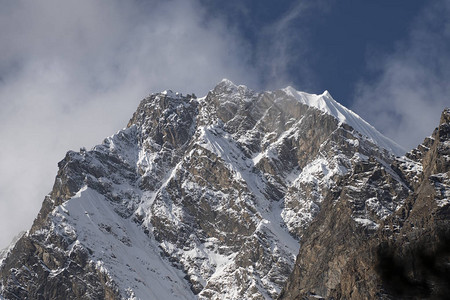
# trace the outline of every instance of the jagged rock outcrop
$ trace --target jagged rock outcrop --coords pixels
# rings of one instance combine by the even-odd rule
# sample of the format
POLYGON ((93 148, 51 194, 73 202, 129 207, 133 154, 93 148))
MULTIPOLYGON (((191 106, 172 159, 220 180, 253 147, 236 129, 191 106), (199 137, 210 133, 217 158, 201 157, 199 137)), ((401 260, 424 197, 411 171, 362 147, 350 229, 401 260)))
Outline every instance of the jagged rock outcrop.
MULTIPOLYGON (((276 299, 293 270, 301 239, 307 252, 312 219, 322 219, 331 229, 343 226, 357 233, 339 235, 323 232, 330 242, 345 238, 363 245, 359 232, 375 234, 380 227, 379 222, 386 220, 404 206, 414 184, 421 185, 420 163, 407 158, 396 162, 394 155, 402 150, 355 114, 334 101, 329 94, 315 95, 299 92, 290 87, 278 91, 258 93, 224 80, 204 97, 186 96, 168 91, 151 95, 142 101, 126 127, 91 150, 70 151, 60 163, 53 190, 44 200, 41 210, 30 231, 21 238, 3 261, 0 270, 0 294, 8 299, 276 299), (404 184, 405 178, 415 178, 417 183, 404 184), (340 218, 339 211, 347 211, 347 217, 340 218)), ((340 254, 330 266, 328 285, 335 290, 348 258, 340 254)), ((314 251, 328 255, 334 250, 318 243, 314 251)), ((322 266, 317 256, 314 268, 322 266)), ((440 177, 435 184, 446 181, 440 177)))
POLYGON ((321 210, 316 219, 303 235, 301 248, 298 255, 294 271, 279 299, 448 299, 450 294, 450 162, 450 110, 446 109, 442 114, 439 126, 423 143, 403 157, 396 158, 389 166, 374 159, 356 165, 353 169, 337 186, 336 190, 324 200, 321 210))

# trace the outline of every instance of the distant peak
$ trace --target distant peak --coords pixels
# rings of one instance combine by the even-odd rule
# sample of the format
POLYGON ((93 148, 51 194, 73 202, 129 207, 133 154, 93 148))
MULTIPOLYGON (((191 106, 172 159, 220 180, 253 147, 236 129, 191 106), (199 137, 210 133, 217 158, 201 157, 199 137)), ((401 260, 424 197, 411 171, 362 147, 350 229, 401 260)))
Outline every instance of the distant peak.
POLYGON ((325 97, 333 98, 329 92, 328 90, 325 90, 322 94, 322 95, 320 96, 325 97))
POLYGON ((248 87, 244 85, 238 85, 234 84, 231 80, 224 78, 219 82, 213 90, 214 92, 219 93, 226 93, 226 94, 238 92, 241 93, 245 93, 249 91, 248 87))
POLYGON ((326 90, 320 95, 298 91, 292 87, 289 86, 281 90, 289 96, 295 99, 301 103, 319 110, 336 118, 341 123, 346 123, 378 145, 388 150, 396 155, 403 155, 406 151, 396 143, 383 135, 374 128, 374 127, 364 120, 358 115, 332 98, 331 94, 326 90))
POLYGON ((224 78, 217 84, 220 85, 235 86, 236 86, 232 81, 226 78, 224 78))

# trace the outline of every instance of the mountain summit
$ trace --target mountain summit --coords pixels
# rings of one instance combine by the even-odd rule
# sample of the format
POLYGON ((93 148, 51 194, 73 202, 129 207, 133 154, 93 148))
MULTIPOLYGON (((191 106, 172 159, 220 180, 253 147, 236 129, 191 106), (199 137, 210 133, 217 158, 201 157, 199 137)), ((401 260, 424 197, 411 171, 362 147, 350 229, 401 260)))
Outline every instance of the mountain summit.
MULTIPOLYGON (((439 174, 448 174, 448 165, 441 159, 448 149, 448 135, 434 152, 435 158, 425 158, 431 142, 402 158, 395 158, 402 152, 401 147, 382 135, 358 116, 338 103, 326 92, 321 95, 308 94, 289 88, 258 93, 228 80, 223 80, 205 96, 183 95, 169 91, 150 95, 142 101, 126 127, 90 150, 69 151, 60 163, 53 190, 45 198, 41 209, 31 229, 17 241, 2 260, 0 268, 0 294, 8 299, 269 299, 323 295, 330 296, 342 280, 340 268, 347 261, 328 266, 332 275, 320 276, 313 267, 304 263, 302 251, 307 251, 308 263, 325 268, 327 255, 317 257, 311 239, 327 249, 340 248, 337 238, 349 228, 366 233, 361 238, 371 238, 404 208, 423 180, 436 173, 436 168, 425 171, 425 160, 440 161, 439 174), (304 287, 304 274, 313 274, 317 280, 304 287), (318 240, 312 238, 324 228, 329 232, 318 240)), ((448 177, 439 175, 442 193, 438 207, 448 207, 448 177)), ((346 246, 355 246, 350 238, 346 246)))

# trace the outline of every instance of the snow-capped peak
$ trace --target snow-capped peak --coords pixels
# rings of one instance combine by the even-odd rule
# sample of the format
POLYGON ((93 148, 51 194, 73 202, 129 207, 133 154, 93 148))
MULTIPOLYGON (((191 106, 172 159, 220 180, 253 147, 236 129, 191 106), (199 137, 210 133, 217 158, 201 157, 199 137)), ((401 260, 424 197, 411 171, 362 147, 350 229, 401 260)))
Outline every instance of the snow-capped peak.
POLYGON ((249 90, 249 88, 245 85, 238 85, 234 84, 231 80, 224 78, 217 84, 215 89, 219 88, 218 87, 223 89, 224 88, 229 91, 239 91, 248 92, 249 90))
POLYGON ((298 91, 292 87, 289 86, 281 90, 287 95, 294 98, 303 104, 313 107, 336 118, 341 123, 348 124, 361 134, 368 138, 371 141, 381 147, 399 156, 403 155, 406 151, 399 145, 390 139, 386 137, 358 115, 349 109, 345 107, 332 98, 331 94, 327 90, 319 95, 298 91))
POLYGON ((217 84, 220 85, 235 86, 236 86, 232 81, 226 78, 224 78, 217 84))

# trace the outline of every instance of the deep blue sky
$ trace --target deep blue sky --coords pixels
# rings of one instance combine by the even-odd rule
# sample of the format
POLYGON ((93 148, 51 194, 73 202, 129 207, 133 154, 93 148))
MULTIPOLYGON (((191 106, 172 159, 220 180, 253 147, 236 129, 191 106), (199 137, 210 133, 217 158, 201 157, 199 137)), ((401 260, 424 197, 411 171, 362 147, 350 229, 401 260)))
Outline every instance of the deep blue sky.
MULTIPOLYGON (((369 67, 370 57, 387 55, 394 51, 397 43, 408 36, 413 22, 417 18, 427 1, 421 0, 399 1, 388 0, 368 1, 345 1, 329 1, 306 8, 308 13, 300 14, 292 20, 289 26, 289 30, 292 35, 292 43, 290 47, 304 48, 303 44, 307 43, 306 53, 297 59, 293 60, 288 70, 291 84, 297 88, 306 91, 316 93, 327 90, 344 105, 351 106, 354 96, 355 84, 362 80, 369 81, 374 79, 381 74, 369 67), (305 64, 305 60, 312 72, 306 75, 299 71, 305 64), (301 35, 300 39, 296 40, 296 34, 301 35), (312 76, 305 80, 304 76, 312 76)), ((201 2, 207 7, 212 18, 216 17, 227 18, 230 27, 235 27, 255 49, 266 42, 271 44, 271 40, 264 40, 267 36, 261 33, 262 29, 269 27, 288 14, 298 5, 299 1, 282 0, 278 1, 262 0, 243 1, 235 0, 217 2, 205 0, 201 2)))

